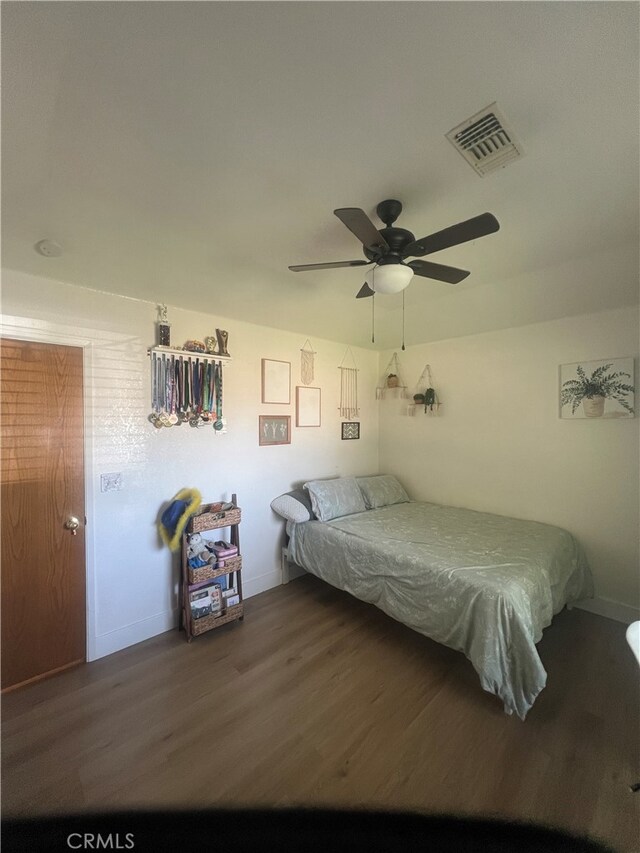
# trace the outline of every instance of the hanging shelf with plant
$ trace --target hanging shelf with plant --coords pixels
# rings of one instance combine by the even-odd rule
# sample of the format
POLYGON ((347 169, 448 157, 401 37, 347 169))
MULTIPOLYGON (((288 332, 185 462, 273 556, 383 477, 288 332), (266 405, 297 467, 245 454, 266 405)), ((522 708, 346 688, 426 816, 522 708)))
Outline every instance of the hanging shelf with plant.
POLYGON ((376 399, 384 399, 389 390, 395 391, 393 396, 407 397, 407 386, 402 375, 398 354, 394 352, 381 377, 376 390, 376 399))
POLYGON ((423 411, 428 414, 436 414, 442 404, 436 391, 433 386, 433 382, 430 365, 426 364, 415 386, 417 392, 413 394, 413 399, 412 403, 409 407, 409 414, 415 415, 416 411, 423 411))

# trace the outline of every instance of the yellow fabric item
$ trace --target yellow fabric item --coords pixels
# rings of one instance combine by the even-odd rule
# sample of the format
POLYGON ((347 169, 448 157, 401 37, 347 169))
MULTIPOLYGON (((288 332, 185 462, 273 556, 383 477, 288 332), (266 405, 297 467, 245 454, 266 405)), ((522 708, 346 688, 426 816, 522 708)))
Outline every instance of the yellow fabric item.
POLYGON ((158 523, 158 531, 163 541, 173 553, 178 549, 182 534, 190 518, 197 510, 201 503, 201 493, 196 489, 183 488, 172 499, 168 509, 163 514, 161 519, 158 523), (180 502, 186 504, 176 521, 175 526, 163 523, 169 511, 175 502, 180 502))

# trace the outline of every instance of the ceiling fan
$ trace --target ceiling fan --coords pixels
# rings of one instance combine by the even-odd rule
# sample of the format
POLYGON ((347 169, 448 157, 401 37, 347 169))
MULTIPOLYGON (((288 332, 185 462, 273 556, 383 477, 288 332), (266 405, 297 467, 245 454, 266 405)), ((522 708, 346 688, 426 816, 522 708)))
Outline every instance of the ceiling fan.
POLYGON ((417 240, 411 232, 403 228, 392 227, 402 210, 401 201, 390 199, 377 204, 376 213, 386 227, 378 230, 361 208, 338 208, 333 212, 361 242, 364 254, 368 260, 357 260, 288 266, 291 271, 301 271, 363 266, 374 264, 356 298, 373 296, 375 292, 386 293, 398 293, 408 286, 414 275, 430 278, 456 285, 469 275, 469 271, 421 260, 404 261, 408 258, 418 258, 498 231, 500 226, 496 218, 491 213, 485 213, 417 240))

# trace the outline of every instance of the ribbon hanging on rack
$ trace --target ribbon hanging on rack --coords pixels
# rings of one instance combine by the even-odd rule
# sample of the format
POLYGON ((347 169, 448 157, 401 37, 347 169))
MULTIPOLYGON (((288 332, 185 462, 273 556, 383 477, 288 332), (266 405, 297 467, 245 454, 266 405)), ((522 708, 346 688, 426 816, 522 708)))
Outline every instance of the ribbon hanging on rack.
POLYGON ((217 433, 225 435, 227 423, 222 413, 223 392, 222 387, 223 361, 214 359, 206 355, 192 356, 188 351, 158 352, 149 348, 151 371, 151 412, 147 419, 156 427, 169 427, 186 423, 193 427, 212 426, 217 433))

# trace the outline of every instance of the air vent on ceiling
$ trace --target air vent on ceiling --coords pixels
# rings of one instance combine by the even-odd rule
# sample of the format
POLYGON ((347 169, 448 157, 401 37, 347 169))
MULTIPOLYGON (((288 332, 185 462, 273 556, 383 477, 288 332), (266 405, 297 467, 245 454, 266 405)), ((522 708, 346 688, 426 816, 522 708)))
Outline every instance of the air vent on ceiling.
POLYGON ((446 137, 478 174, 482 176, 505 166, 512 161, 521 157, 524 153, 522 146, 494 102, 447 133, 446 137))

